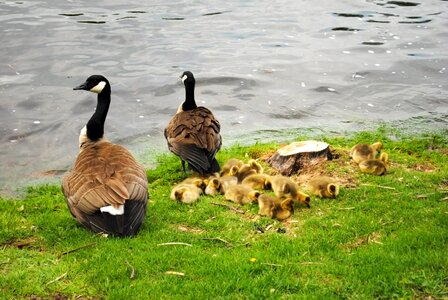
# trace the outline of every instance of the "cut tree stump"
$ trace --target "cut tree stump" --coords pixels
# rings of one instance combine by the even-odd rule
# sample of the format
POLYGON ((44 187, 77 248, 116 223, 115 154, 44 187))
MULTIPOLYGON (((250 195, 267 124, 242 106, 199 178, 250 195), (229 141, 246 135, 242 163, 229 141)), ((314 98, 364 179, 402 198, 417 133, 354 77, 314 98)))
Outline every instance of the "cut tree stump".
POLYGON ((306 166, 316 164, 320 162, 332 159, 332 155, 328 144, 324 142, 310 140, 306 141, 294 142, 277 150, 267 161, 271 166, 279 171, 282 175, 289 176, 297 173, 306 166))

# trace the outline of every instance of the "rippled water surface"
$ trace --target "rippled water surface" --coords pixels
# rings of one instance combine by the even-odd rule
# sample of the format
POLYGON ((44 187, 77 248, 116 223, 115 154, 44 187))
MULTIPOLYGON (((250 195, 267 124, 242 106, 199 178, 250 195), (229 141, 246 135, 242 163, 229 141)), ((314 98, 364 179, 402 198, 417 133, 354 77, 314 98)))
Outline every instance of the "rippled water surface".
POLYGON ((191 70, 197 78, 196 97, 198 102, 212 109, 221 122, 225 145, 239 137, 248 143, 255 137, 248 133, 259 130, 290 128, 320 128, 324 130, 355 130, 382 121, 419 120, 431 120, 420 125, 447 128, 448 2, 439 0, 402 1, 360 0, 284 1, 279 0, 239 1, 151 1, 151 5, 138 1, 26 1, 0 1, 0 129, 1 188, 11 190, 19 181, 63 172, 71 165, 78 151, 78 134, 93 112, 96 102, 95 94, 71 90, 92 74, 99 73, 108 77, 112 85, 112 102, 105 128, 108 139, 124 144, 138 154, 166 148, 162 135, 163 129, 183 98, 184 91, 178 77, 185 70, 191 70))

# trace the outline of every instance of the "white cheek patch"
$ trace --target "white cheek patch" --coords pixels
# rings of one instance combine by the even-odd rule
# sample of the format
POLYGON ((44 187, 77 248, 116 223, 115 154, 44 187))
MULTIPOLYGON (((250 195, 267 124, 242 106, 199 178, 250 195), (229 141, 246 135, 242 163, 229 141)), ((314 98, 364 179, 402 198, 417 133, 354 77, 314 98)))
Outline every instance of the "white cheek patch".
POLYGON ((181 78, 182 80, 183 83, 188 77, 189 76, 185 75, 181 78))
POLYGON ((112 215, 123 215, 124 213, 124 205, 120 205, 118 208, 112 207, 114 206, 109 206, 101 207, 100 210, 102 212, 106 212, 112 215))
POLYGON ((100 81, 102 82, 99 82, 96 86, 89 90, 92 92, 97 93, 98 93, 98 94, 102 92, 102 91, 106 85, 106 82, 104 81, 100 81))

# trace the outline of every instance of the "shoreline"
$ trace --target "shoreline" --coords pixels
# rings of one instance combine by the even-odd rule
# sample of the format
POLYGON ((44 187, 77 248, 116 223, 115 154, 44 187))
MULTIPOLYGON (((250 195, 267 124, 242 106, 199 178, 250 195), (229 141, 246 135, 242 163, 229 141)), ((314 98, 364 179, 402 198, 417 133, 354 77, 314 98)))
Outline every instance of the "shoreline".
MULTIPOLYGON (((303 136, 309 139, 321 139, 325 137, 345 137, 349 138, 359 133, 381 131, 385 133, 390 137, 395 138, 410 136, 416 134, 420 136, 427 134, 448 134, 448 115, 441 114, 439 115, 433 114, 432 118, 428 116, 418 116, 403 120, 387 121, 379 121, 371 125, 359 121, 345 122, 348 124, 356 124, 360 126, 358 129, 352 127, 343 129, 329 126, 273 129, 263 129, 244 133, 243 129, 234 134, 223 134, 223 148, 230 147, 236 145, 248 146, 258 143, 263 143, 274 142, 281 143, 290 141, 298 136, 303 136)), ((62 177, 71 166, 66 169, 62 168, 50 170, 36 170, 29 173, 20 179, 17 178, 10 181, 1 182, 0 194, 0 198, 22 197, 28 187, 48 184, 51 185, 59 185, 62 177)), ((158 137, 152 137, 153 142, 149 148, 148 143, 140 140, 148 139, 145 136, 115 141, 115 142, 126 146, 134 155, 143 164, 148 171, 157 167, 157 157, 161 155, 170 153, 166 147, 166 142, 162 134, 158 137)))

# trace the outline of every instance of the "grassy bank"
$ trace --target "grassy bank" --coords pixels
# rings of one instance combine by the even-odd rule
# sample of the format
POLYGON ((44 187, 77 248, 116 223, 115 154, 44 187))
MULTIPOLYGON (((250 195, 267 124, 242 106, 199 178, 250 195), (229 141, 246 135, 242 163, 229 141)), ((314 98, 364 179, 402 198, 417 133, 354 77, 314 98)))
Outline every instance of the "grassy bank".
MULTIPOLYGON (((401 136, 389 130, 381 129, 375 132, 360 133, 350 137, 323 138, 334 151, 335 159, 326 163, 321 171, 340 179, 343 184, 339 197, 333 201, 312 197, 311 208, 299 208, 292 218, 284 223, 257 216, 257 205, 242 206, 243 214, 214 203, 237 207, 219 197, 203 196, 198 203, 190 206, 178 204, 168 198, 172 185, 185 177, 180 171, 180 161, 172 155, 160 155, 157 169, 148 171, 150 182, 150 199, 146 222, 137 237, 130 239, 106 238, 89 232, 77 225, 70 215, 58 186, 30 187, 24 200, 13 201, 2 199, 0 205, 0 297, 13 299, 22 298, 128 298, 178 299, 245 298, 319 299, 338 298, 366 299, 377 298, 448 298, 448 131, 438 135, 401 136), (391 161, 390 173, 381 177, 362 175, 348 157, 348 151, 353 144, 360 142, 372 142, 382 140, 391 161), (264 229, 264 234, 257 230, 254 222, 264 229)), ((246 159, 264 157, 279 147, 273 143, 223 149, 217 156, 221 163, 231 157, 246 159)), ((300 136, 296 140, 322 137, 300 136)), ((306 174, 297 177, 299 183, 306 174)))

